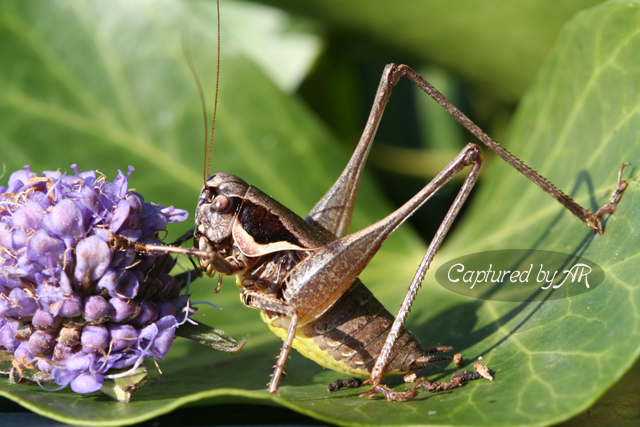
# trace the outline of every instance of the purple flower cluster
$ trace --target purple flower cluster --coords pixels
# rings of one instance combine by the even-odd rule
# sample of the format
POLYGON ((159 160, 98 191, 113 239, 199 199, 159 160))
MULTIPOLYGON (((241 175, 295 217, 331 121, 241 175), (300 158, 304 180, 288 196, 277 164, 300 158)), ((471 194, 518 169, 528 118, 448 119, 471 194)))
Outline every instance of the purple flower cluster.
POLYGON ((180 294, 180 285, 168 274, 175 262, 169 255, 147 255, 112 245, 112 236, 117 233, 133 242, 158 243, 157 232, 166 230, 166 223, 184 221, 188 215, 186 211, 144 202, 142 196, 127 190, 127 184, 134 167, 125 175, 120 171, 114 182, 107 182, 104 176, 91 172, 78 173, 76 166, 72 165, 75 175, 49 171, 38 175, 26 168, 12 174, 6 187, 0 185, 0 260, 2 267, 0 278, 0 350, 13 354, 13 364, 47 373, 52 380, 61 386, 69 385, 76 393, 90 393, 100 389, 104 379, 127 375, 135 371, 147 356, 162 360, 174 339, 175 330, 188 315, 188 297, 180 294), (122 370, 118 375, 109 370, 122 370))

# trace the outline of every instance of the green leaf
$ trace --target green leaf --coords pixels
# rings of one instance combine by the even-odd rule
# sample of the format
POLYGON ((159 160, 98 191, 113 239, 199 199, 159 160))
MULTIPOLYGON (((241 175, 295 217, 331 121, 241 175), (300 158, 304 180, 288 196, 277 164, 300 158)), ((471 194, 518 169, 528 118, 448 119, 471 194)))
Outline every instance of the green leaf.
POLYGON ((176 335, 185 338, 190 339, 217 350, 229 353, 238 353, 244 347, 246 340, 244 339, 239 343, 220 330, 200 322, 196 325, 186 323, 176 330, 176 335))
MULTIPOLYGON (((67 389, 49 393, 34 387, 0 381, 0 394, 38 413, 60 421, 86 425, 123 425, 147 420, 184 405, 237 402, 276 403, 324 421, 346 425, 477 425, 550 424, 567 419, 587 408, 631 366, 640 351, 636 255, 638 234, 632 219, 639 202, 637 194, 639 75, 638 73, 640 1, 611 2, 576 17, 561 34, 535 84, 522 103, 512 128, 510 150, 591 210, 606 202, 615 185, 617 170, 625 160, 635 165, 624 174, 633 177, 616 213, 607 222, 605 236, 596 236, 543 192, 498 159, 493 159, 468 215, 436 260, 435 265, 464 254, 490 249, 529 248, 578 253, 605 268, 606 281, 595 290, 574 298, 524 304, 472 300, 439 288, 433 278, 434 264, 408 319, 408 326, 425 345, 453 345, 470 364, 481 355, 494 374, 494 381, 477 380, 451 392, 421 395, 416 401, 400 404, 357 397, 361 390, 343 390, 329 396, 325 386, 341 377, 293 353, 279 397, 270 396, 264 389, 281 341, 270 333, 256 311, 242 307, 233 281, 225 281, 220 294, 214 294, 215 280, 197 281, 191 286, 194 301, 208 300, 224 308, 220 311, 203 307, 204 321, 232 336, 250 336, 240 354, 226 354, 186 340, 177 340, 161 365, 163 376, 148 365, 150 379, 125 405, 98 394, 78 396, 67 389)), ((34 170, 65 168, 77 162, 80 170, 98 168, 112 178, 117 168, 136 166, 131 183, 147 200, 183 208, 194 207, 202 180, 202 123, 197 94, 180 48, 180 34, 185 25, 208 101, 213 99, 215 49, 214 2, 51 2, 2 2, 0 36, 3 42, 0 65, 0 157, 10 172, 29 162, 34 170)), ((237 174, 304 215, 338 175, 348 156, 298 99, 281 93, 252 62, 224 41, 218 118, 212 169, 237 174)), ((424 244, 405 227, 399 229, 361 277, 388 308, 397 307, 422 255, 424 244)), ((366 176, 358 198, 353 228, 362 228, 390 212, 366 176)), ((426 371, 432 380, 447 380, 455 369, 436 365, 426 371)), ((176 236, 187 230, 188 226, 171 229, 176 236)))

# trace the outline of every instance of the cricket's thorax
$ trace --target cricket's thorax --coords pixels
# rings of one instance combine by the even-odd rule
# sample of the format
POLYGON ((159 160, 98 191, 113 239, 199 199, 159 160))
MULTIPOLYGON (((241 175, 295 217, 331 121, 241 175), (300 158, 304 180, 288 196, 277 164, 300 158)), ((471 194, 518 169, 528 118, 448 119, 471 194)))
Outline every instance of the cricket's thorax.
MULTIPOLYGON (((279 301, 284 301, 283 293, 285 289, 285 277, 299 262, 308 256, 310 252, 304 251, 282 251, 265 255, 257 259, 252 260, 251 267, 240 273, 237 278, 237 284, 241 290, 245 290, 260 293, 279 301)), ((247 301, 242 301, 248 306, 247 301)))

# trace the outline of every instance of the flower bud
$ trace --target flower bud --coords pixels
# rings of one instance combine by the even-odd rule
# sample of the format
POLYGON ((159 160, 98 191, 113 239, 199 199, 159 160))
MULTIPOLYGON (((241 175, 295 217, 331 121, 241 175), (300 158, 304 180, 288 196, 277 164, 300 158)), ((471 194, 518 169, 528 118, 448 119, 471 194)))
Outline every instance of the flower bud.
POLYGON ((56 343, 56 339, 55 336, 49 333, 42 330, 36 330, 30 337, 28 343, 28 348, 30 352, 35 355, 42 356, 49 355, 54 351, 54 347, 56 343))
POLYGON ((38 329, 49 330, 57 330, 61 323, 62 318, 57 316, 53 316, 49 311, 40 309, 37 310, 32 319, 32 323, 34 327, 38 329))
POLYGON ((144 325, 157 320, 159 311, 157 306, 151 302, 144 300, 140 305, 140 313, 135 318, 131 319, 131 323, 137 325, 144 325))
POLYGON ((128 347, 132 347, 136 342, 138 337, 138 333, 134 327, 130 325, 126 324, 115 324, 113 323, 108 325, 108 329, 110 334, 111 340, 110 346, 112 351, 119 351, 128 347))
POLYGON ((102 296, 96 295, 88 296, 84 301, 84 307, 83 318, 92 323, 102 323, 108 321, 112 312, 112 307, 102 296))
POLYGON ((102 351, 106 352, 106 350, 109 344, 109 334, 107 328, 101 325, 92 326, 91 324, 83 328, 81 336, 82 350, 86 353, 92 353, 102 351))
POLYGON ((111 321, 119 323, 130 319, 138 315, 139 311, 140 311, 139 306, 134 300, 119 298, 110 298, 109 303, 113 308, 111 321))

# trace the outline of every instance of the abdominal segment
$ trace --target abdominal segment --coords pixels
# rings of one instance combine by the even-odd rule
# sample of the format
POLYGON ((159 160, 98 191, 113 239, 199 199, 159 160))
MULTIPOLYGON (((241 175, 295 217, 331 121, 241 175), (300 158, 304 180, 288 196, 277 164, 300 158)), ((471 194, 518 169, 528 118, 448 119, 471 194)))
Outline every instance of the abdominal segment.
MULTIPOLYGON (((324 314, 316 320, 299 328, 292 346, 304 355, 323 366, 347 375, 364 378, 368 377, 383 346, 394 319, 394 318, 358 279, 349 290, 324 314)), ((386 369, 386 374, 397 374, 420 369, 421 359, 426 354, 417 340, 410 332, 403 328, 392 350, 391 357, 386 369)))

